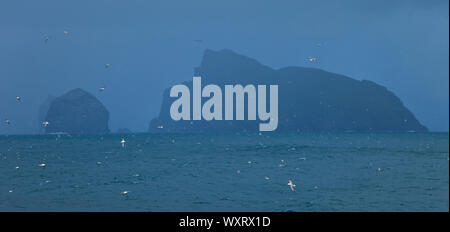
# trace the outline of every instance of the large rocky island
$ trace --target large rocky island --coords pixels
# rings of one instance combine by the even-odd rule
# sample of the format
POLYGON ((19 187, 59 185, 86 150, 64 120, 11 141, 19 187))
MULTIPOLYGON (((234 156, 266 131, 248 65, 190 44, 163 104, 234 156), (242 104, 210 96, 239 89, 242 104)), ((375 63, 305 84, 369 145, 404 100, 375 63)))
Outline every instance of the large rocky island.
MULTIPOLYGON (((336 132, 343 131, 368 132, 401 132, 412 131, 423 132, 427 130, 402 103, 400 99, 384 87, 370 81, 360 81, 341 75, 313 68, 287 67, 276 70, 261 64, 255 60, 238 54, 229 50, 214 51, 206 49, 201 65, 194 70, 194 75, 202 77, 202 86, 209 84, 221 85, 222 91, 225 84, 258 85, 267 85, 274 84, 279 85, 279 121, 277 131, 293 131, 297 132, 318 131, 336 132)), ((258 131, 259 121, 214 121, 182 121, 174 121, 170 116, 170 107, 175 98, 169 97, 169 88, 163 92, 163 100, 159 116, 150 121, 149 132, 245 132, 258 131)), ((182 83, 190 88, 192 93, 192 81, 182 83)))
POLYGON ((102 103, 96 99, 93 95, 81 89, 77 88, 77 89, 72 90, 65 94, 52 100, 48 109, 45 119, 49 124, 45 127, 45 133, 58 133, 81 134, 102 134, 109 133, 108 123, 109 119, 109 113, 102 103))

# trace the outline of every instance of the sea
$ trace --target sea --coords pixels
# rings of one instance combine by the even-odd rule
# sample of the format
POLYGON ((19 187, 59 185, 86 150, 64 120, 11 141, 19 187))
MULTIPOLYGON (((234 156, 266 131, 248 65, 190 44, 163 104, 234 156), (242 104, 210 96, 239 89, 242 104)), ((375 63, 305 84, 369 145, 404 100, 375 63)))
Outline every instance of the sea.
POLYGON ((234 134, 137 134, 83 135, 0 135, 0 211, 153 211, 160 212, 183 211, 191 212, 222 211, 316 212, 333 211, 449 211, 449 133, 294 133, 276 134, 272 133, 234 134))

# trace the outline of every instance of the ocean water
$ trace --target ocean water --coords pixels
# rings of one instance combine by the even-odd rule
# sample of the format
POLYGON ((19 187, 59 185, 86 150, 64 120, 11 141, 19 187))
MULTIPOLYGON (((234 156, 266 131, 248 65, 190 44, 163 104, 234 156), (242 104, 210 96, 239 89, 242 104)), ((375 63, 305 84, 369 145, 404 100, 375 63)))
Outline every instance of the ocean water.
POLYGON ((449 211, 449 133, 362 134, 350 133, 326 134, 270 134, 142 134, 94 136, 51 135, 29 136, 0 136, 0 211, 282 211, 449 211), (287 184, 290 179, 296 186, 293 192, 287 184), (123 137, 126 141, 125 146, 120 145, 123 137), (42 162, 46 164, 45 168, 41 167, 42 162))

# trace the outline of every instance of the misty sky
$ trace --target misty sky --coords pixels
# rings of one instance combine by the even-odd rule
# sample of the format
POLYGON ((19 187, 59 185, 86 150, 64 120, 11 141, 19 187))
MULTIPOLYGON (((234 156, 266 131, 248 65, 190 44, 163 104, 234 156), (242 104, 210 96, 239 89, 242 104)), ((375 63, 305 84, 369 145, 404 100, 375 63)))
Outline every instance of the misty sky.
POLYGON ((33 1, 7 0, 0 2, 0 120, 9 119, 12 124, 7 128, 2 121, 0 133, 35 133, 38 127, 37 114, 39 106, 49 94, 58 96, 74 88, 80 87, 94 94, 110 110, 110 129, 127 128, 138 132, 147 131, 150 120, 159 113, 163 90, 184 80, 191 80, 193 69, 200 64, 203 52, 207 48, 217 50, 226 48, 251 57, 270 67, 298 66, 315 67, 346 75, 356 79, 368 79, 385 86, 396 94, 423 124, 433 131, 449 131, 449 0, 435 1, 389 1, 385 0, 353 1, 276 1, 262 0, 252 1, 236 0, 143 1, 80 1, 33 1), (318 56, 321 63, 313 64, 305 61, 308 56, 318 56), (16 102, 16 96, 22 96, 22 102, 16 102), (49 42, 44 43, 45 36, 50 36, 49 42), (105 63, 111 64, 111 68, 105 69, 105 63), (107 88, 104 92, 97 91, 101 87, 107 88), (64 31, 70 32, 66 37, 64 31))

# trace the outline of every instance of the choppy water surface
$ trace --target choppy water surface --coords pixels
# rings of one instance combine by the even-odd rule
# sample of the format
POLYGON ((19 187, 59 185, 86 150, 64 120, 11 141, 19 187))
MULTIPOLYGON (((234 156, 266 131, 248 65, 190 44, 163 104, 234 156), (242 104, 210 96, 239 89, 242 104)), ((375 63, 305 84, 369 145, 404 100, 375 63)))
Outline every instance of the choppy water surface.
POLYGON ((407 134, 349 134, 345 134, 215 135, 162 135, 152 134, 89 136, 52 135, 42 136, 0 136, 0 211, 449 211, 449 133, 407 134), (291 191, 287 183, 290 178, 296 186, 295 191, 291 191), (123 137, 126 141, 125 148, 120 144, 123 137), (45 168, 38 166, 45 163, 45 168))

